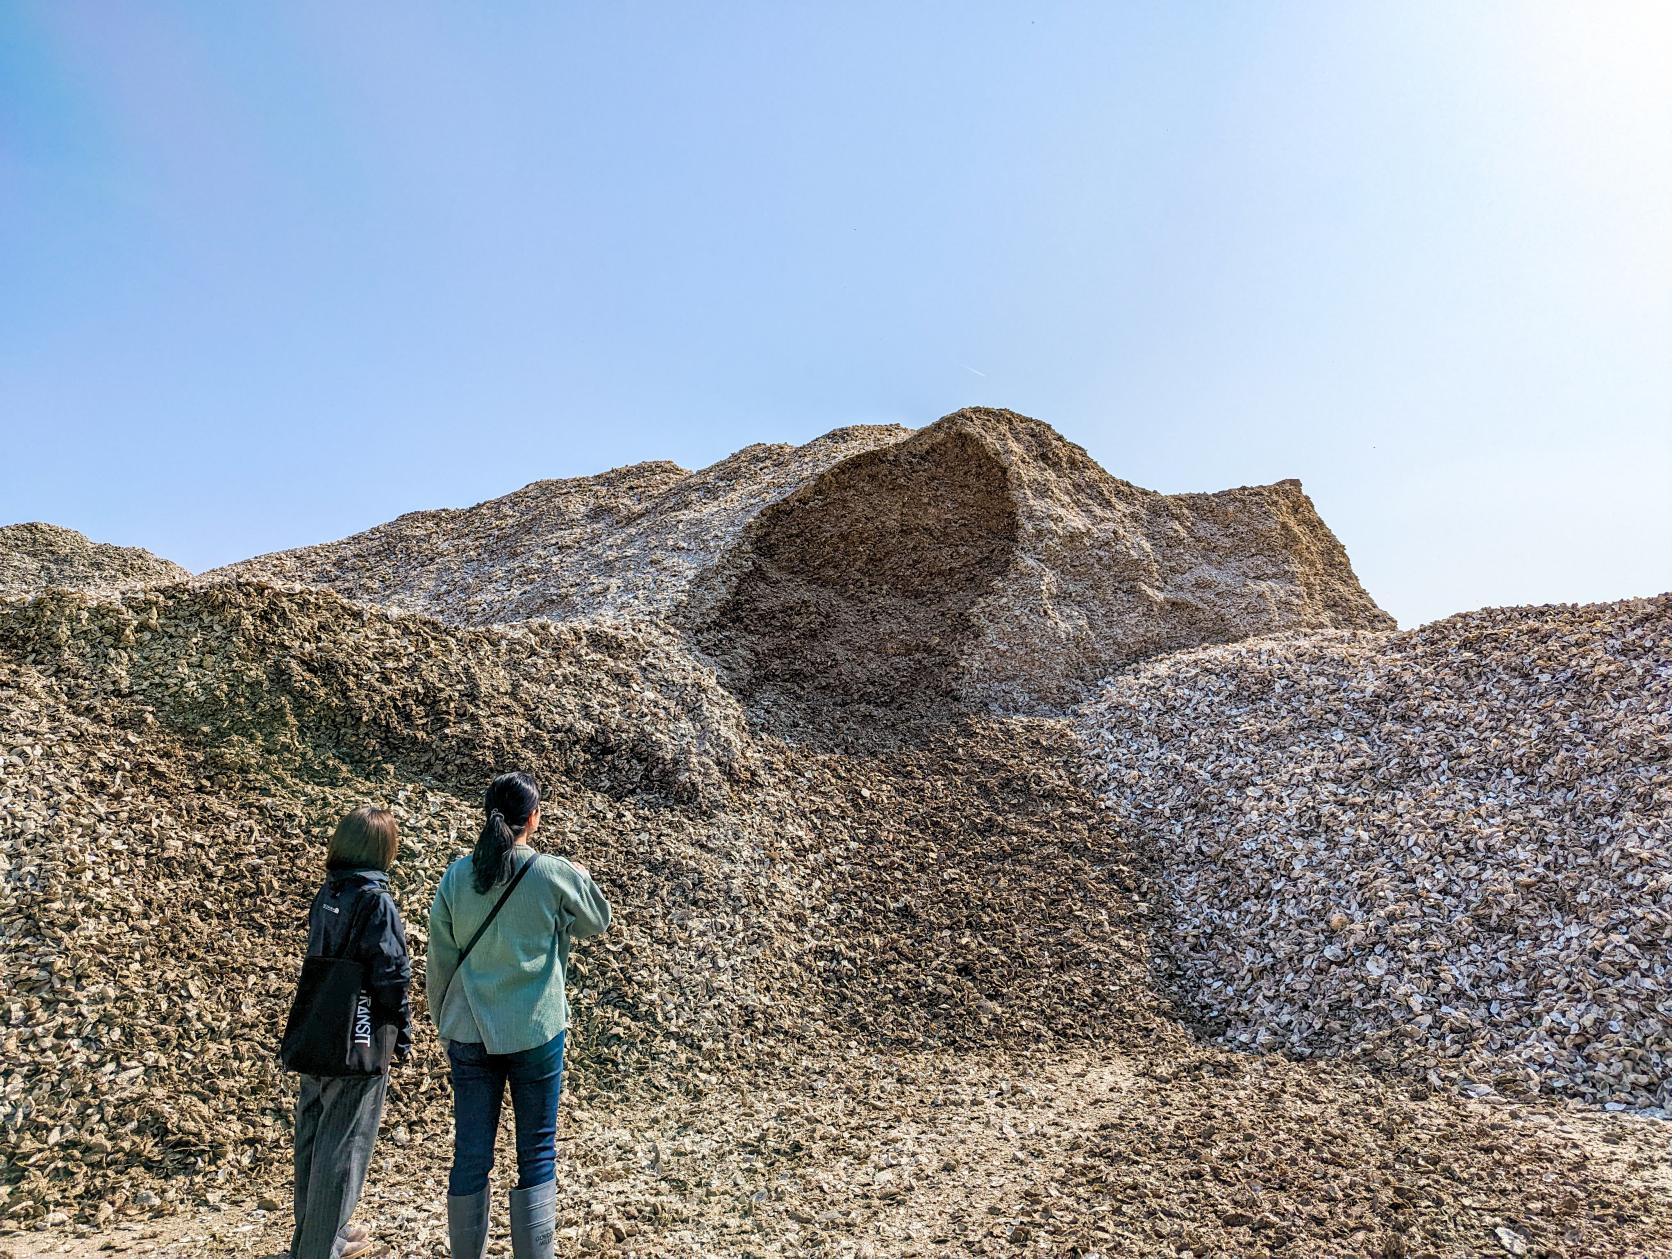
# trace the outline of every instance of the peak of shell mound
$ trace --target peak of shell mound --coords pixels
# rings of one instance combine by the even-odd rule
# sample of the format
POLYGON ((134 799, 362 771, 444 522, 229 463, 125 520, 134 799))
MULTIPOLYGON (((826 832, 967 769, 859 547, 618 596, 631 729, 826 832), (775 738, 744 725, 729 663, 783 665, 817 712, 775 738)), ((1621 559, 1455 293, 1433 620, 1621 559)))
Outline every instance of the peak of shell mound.
POLYGON ((897 441, 848 457, 758 512, 695 589, 686 617, 745 694, 887 707, 902 695, 961 707, 1021 712, 1060 708, 1109 671, 1160 653, 1284 630, 1392 628, 1393 622, 1362 589, 1341 546, 1295 481, 1202 494, 1162 495, 1117 479, 1047 425, 1011 412, 970 408, 897 441))

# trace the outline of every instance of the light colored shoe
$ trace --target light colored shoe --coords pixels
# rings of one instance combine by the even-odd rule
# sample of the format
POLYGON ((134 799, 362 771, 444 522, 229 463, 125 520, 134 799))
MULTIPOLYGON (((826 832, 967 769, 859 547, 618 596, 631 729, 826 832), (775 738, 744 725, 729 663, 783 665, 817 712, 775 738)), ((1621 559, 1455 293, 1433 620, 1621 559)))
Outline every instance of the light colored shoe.
POLYGON ((512 1189, 510 1196, 512 1245, 514 1259, 552 1259, 555 1228, 555 1180, 525 1189, 512 1189))
POLYGON ((344 1246, 338 1255, 338 1259, 355 1259, 371 1251, 373 1244, 368 1230, 360 1226, 350 1225, 343 1230, 344 1246))
POLYGON ((483 1259, 487 1248, 488 1229, 489 1189, 483 1189, 474 1195, 447 1195, 447 1206, 449 1246, 452 1259, 483 1259))

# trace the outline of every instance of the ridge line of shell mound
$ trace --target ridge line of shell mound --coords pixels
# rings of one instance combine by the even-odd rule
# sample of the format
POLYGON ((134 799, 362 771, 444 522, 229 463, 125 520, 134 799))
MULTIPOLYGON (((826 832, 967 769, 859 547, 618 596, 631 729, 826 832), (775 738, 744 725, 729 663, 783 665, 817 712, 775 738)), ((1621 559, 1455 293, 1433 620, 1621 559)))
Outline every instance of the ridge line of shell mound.
POLYGON ((472 507, 412 512, 345 539, 259 556, 204 574, 209 581, 242 578, 335 589, 348 599, 423 613, 455 624, 490 625, 535 619, 647 618, 663 615, 683 596, 698 572, 714 562, 754 513, 848 455, 897 439, 906 431, 893 426, 850 426, 798 446, 755 444, 694 472, 665 461, 631 465, 590 476, 538 481, 472 507))
POLYGON ((1561 1095, 1618 1108, 1667 1109, 1672 1071, 1672 595, 1606 605, 1482 609, 1406 633, 1285 636, 1165 657, 1108 680, 1077 722, 1113 818, 1150 836, 1164 864, 1166 944, 1175 981, 1221 1039, 1234 1046, 1301 1056, 1357 1056, 1461 1084, 1466 1091, 1561 1095))
POLYGON ((0 597, 0 645, 49 678, 73 701, 136 700, 168 725, 217 742, 225 752, 292 763, 326 752, 376 758, 404 776, 482 783, 507 764, 537 765, 613 795, 645 791, 700 809, 718 808, 749 775, 749 748, 739 706, 680 640, 651 622, 635 626, 537 622, 490 628, 450 627, 425 616, 353 604, 330 591, 233 581, 212 585, 182 585, 103 595, 53 589, 28 598, 0 597))
POLYGON ((865 722, 899 722, 923 708, 937 721, 949 711, 1059 712, 1108 671, 1156 654, 1284 630, 1392 627, 1356 579, 1347 555, 1296 481, 1172 496, 1125 483, 1041 421, 998 409, 966 408, 915 431, 887 425, 840 428, 802 446, 751 446, 694 473, 661 462, 529 486, 471 508, 412 513, 343 540, 259 557, 203 575, 199 584, 245 579, 335 590, 353 601, 430 615, 454 625, 506 625, 531 621, 672 620, 691 632, 722 666, 727 684, 759 710, 852 707, 865 722))
POLYGON ((141 548, 94 542, 75 530, 40 522, 0 526, 0 593, 28 593, 54 587, 99 592, 190 580, 191 574, 184 568, 141 548))

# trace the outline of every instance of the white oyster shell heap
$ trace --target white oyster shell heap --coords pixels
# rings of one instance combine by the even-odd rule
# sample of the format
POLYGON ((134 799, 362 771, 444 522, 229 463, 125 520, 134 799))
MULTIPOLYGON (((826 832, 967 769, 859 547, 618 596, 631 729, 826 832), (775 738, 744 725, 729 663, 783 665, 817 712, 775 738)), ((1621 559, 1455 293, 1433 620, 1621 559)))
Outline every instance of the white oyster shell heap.
POLYGON ((1107 682, 1079 718, 1109 808, 1155 840, 1165 872, 1169 953, 1185 995, 1230 1044, 1299 1055, 1364 1055, 1506 1092, 1540 1090, 1618 1106, 1666 1108, 1672 1059, 1672 596, 1602 605, 1491 609, 1457 616, 1413 632, 1289 635, 1193 651, 1153 661, 1107 682))

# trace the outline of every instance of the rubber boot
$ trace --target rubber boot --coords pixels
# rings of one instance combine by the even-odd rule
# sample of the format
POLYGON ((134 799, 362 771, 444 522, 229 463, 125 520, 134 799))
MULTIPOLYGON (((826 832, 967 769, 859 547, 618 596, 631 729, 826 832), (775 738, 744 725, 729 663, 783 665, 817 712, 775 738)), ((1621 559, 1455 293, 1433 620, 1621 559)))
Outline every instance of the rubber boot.
POLYGON ((512 1249, 514 1259, 551 1259, 553 1254, 555 1223, 555 1180, 525 1189, 513 1189, 510 1194, 512 1249))
POLYGON ((475 1194, 447 1196, 449 1248, 452 1259, 483 1259, 487 1246, 490 1191, 485 1188, 475 1194))

